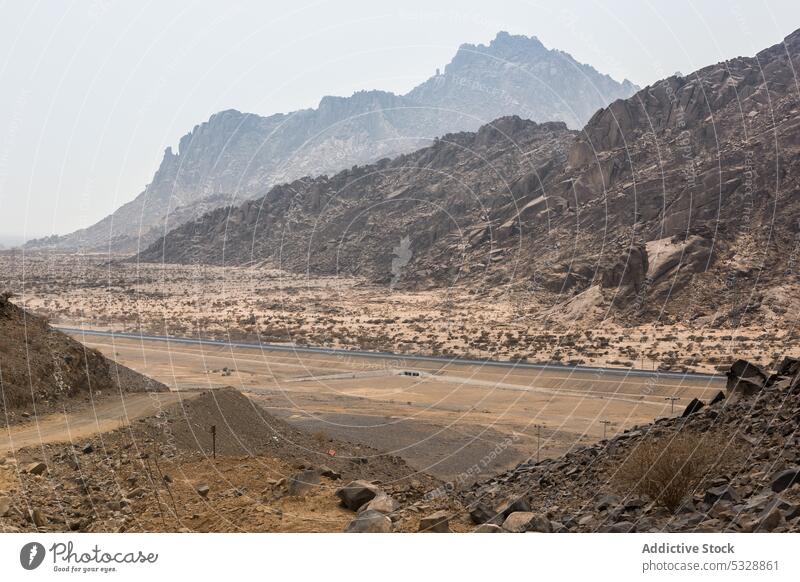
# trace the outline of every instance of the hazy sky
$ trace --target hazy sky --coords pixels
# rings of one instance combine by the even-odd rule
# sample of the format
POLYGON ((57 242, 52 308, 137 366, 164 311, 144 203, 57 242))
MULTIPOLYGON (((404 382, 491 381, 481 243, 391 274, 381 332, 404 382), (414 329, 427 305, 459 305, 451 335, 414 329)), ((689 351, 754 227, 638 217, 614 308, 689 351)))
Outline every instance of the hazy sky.
POLYGON ((498 30, 537 36, 548 47, 561 49, 617 79, 627 78, 643 86, 676 71, 687 73, 702 66, 739 55, 750 55, 775 43, 800 26, 800 3, 796 0, 663 1, 625 0, 603 2, 498 0, 306 1, 195 1, 17 0, 0 3, 0 236, 65 233, 93 223, 135 197, 152 177, 165 149, 213 113, 230 107, 263 115, 315 106, 324 94, 349 95, 355 90, 378 88, 403 93, 447 64, 461 42, 489 42, 498 30))

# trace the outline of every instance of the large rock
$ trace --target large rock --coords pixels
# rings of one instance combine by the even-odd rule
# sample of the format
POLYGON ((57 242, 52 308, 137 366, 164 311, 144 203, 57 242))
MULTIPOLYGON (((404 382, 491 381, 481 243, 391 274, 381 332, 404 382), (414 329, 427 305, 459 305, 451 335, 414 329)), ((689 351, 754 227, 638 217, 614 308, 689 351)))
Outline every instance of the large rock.
POLYGON ((714 405, 721 402, 725 400, 725 394, 723 391, 719 391, 709 403, 709 405, 714 405))
POLYGON ((721 500, 734 502, 739 500, 739 494, 735 489, 729 485, 720 485, 720 486, 709 488, 705 493, 704 498, 704 502, 711 505, 721 500))
POLYGON ((781 510, 776 507, 774 507, 761 518, 757 524, 756 531, 771 532, 775 530, 779 526, 786 522, 781 510))
POLYGON ((693 398, 684 410, 681 416, 683 417, 687 417, 692 414, 701 410, 704 406, 703 402, 696 398, 693 398))
POLYGON ((361 513, 347 525, 344 531, 347 533, 390 533, 392 530, 392 521, 386 516, 378 511, 369 510, 361 513))
POLYGON ((434 513, 421 519, 419 525, 419 532, 438 533, 449 533, 449 515, 447 511, 442 510, 434 513))
POLYGON ((485 523, 477 526, 473 531, 473 533, 506 533, 506 530, 499 526, 494 524, 485 523))
POLYGON ((399 503, 388 495, 381 493, 368 502, 361 506, 358 510, 359 514, 366 511, 377 511, 383 514, 390 514, 395 512, 399 507, 399 503))
POLYGON ((728 393, 732 395, 751 396, 763 390, 766 384, 768 376, 762 368, 745 360, 740 359, 735 362, 727 374, 727 382, 726 389, 728 393))
POLYGON ((44 474, 47 470, 47 465, 42 462, 33 462, 26 466, 23 472, 34 475, 40 475, 44 474))
POLYGON ((552 529, 550 521, 543 515, 527 511, 513 512, 505 520, 502 527, 506 531, 514 533, 534 532, 543 533, 551 533, 552 529))
POLYGON ((796 375, 800 372, 800 359, 792 357, 785 356, 776 369, 776 376, 792 377, 796 375))
POLYGON ((290 496, 305 496, 321 483, 321 471, 314 469, 309 469, 297 473, 291 476, 287 482, 287 494, 290 496))
POLYGON ((515 512, 528 512, 532 509, 527 499, 523 497, 519 497, 508 500, 500 504, 496 510, 496 514, 502 515, 504 518, 515 512))
POLYGON ((366 481, 361 480, 357 480, 351 482, 337 490, 335 494, 341 501, 342 505, 353 511, 357 511, 361 506, 370 501, 382 492, 377 487, 366 481))
POLYGON ((482 502, 478 502, 470 507, 470 516, 473 522, 477 524, 493 523, 497 521, 498 514, 500 518, 499 521, 496 525, 500 525, 505 516, 503 516, 490 506, 487 504, 482 502))
POLYGON ((779 493, 785 490, 795 484, 800 482, 800 468, 796 467, 795 468, 787 469, 780 472, 775 475, 772 480, 771 487, 774 492, 779 493))

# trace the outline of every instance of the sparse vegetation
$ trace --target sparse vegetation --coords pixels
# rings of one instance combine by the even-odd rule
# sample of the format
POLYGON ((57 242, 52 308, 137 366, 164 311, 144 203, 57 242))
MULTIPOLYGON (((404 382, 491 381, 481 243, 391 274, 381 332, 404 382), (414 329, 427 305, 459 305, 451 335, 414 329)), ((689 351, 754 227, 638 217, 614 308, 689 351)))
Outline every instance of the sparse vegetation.
POLYGON ((656 503, 674 512, 698 487, 703 481, 721 474, 734 457, 734 450, 724 435, 718 434, 691 432, 682 432, 668 437, 648 438, 634 449, 624 460, 617 473, 618 484, 625 492, 647 497, 656 503))

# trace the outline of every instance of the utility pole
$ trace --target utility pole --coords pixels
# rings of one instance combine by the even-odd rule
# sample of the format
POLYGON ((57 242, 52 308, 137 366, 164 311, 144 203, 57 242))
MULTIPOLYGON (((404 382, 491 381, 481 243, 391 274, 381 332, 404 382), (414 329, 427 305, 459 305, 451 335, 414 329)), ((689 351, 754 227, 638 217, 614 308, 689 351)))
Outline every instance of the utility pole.
POLYGON ((212 454, 214 459, 216 459, 216 426, 211 424, 210 431, 212 438, 212 454))
POLYGON ((609 420, 601 420, 600 423, 603 424, 603 440, 606 440, 607 431, 607 427, 613 423, 609 420))
POLYGON ((537 430, 537 463, 541 462, 540 461, 541 441, 541 429, 542 429, 544 425, 540 424, 536 424, 535 427, 537 430))
POLYGON ((680 400, 680 398, 675 396, 671 396, 663 398, 671 402, 671 413, 674 413, 674 405, 676 401, 680 400))

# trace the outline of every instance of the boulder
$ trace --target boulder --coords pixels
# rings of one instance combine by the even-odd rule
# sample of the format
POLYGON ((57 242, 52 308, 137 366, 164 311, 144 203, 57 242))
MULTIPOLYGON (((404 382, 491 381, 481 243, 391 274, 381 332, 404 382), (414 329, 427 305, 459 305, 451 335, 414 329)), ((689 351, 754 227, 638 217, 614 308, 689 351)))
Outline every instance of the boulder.
POLYGON ((596 511, 604 511, 610 508, 619 504, 621 500, 618 496, 614 495, 603 495, 598 501, 595 506, 596 511))
POLYGON ((525 497, 520 497, 518 498, 510 499, 501 504, 497 509, 495 513, 501 515, 505 518, 515 512, 530 512, 531 508, 530 504, 525 497))
POLYGON ((207 497, 209 492, 210 492, 210 487, 206 484, 203 483, 196 486, 196 491, 202 498, 206 498, 207 497))
POLYGON ((742 359, 738 359, 732 364, 728 374, 743 378, 757 377, 766 382, 767 375, 763 368, 757 365, 742 359))
POLYGON ((800 467, 796 467, 781 471, 774 476, 771 485, 772 490, 777 493, 780 493, 793 485, 800 482, 800 467))
POLYGON ((727 379, 726 391, 730 394, 735 394, 743 396, 750 396, 763 390, 767 381, 767 375, 762 368, 745 360, 740 359, 735 362, 727 374, 727 379))
MULTIPOLYGON (((473 522, 477 524, 483 524, 497 521, 498 512, 488 505, 482 502, 478 502, 470 507, 470 516, 473 522)), ((500 524, 505 516, 500 515, 500 524)))
POLYGON ((321 481, 321 471, 314 469, 308 469, 297 473, 291 476, 287 482, 287 494, 290 496, 304 496, 311 492, 315 487, 320 485, 321 481))
POLYGON ((756 531, 770 532, 774 531, 777 527, 785 522, 784 514, 776 507, 775 507, 760 519, 756 527, 756 531))
POLYGON ((392 530, 392 521, 386 516, 378 511, 370 510, 361 513, 347 525, 344 531, 347 533, 390 533, 392 530))
POLYGON ((473 533, 506 533, 504 529, 500 526, 493 524, 485 523, 477 526, 473 531, 473 533))
POLYGON ((337 480, 341 478, 341 474, 338 472, 332 469, 326 465, 322 465, 318 468, 321 475, 328 478, 332 480, 337 480))
POLYGON ((33 509, 28 511, 28 517, 29 521, 33 523, 37 527, 42 527, 48 523, 47 519, 42 511, 38 509, 33 509))
MULTIPOLYGON (((136 499, 145 497, 148 493, 147 490, 141 487, 133 489, 127 493, 125 497, 128 499, 136 499)), ((80 485, 84 486, 82 488, 88 491, 88 486, 85 482, 80 485)))
POLYGON ((533 532, 544 533, 552 533, 552 528, 550 522, 545 516, 527 511, 518 511, 510 514, 504 522, 502 528, 507 531, 513 533, 533 532))
POLYGON ((725 394, 723 391, 719 391, 715 397, 709 402, 709 405, 714 405, 725 400, 725 394))
POLYGON ((721 500, 734 502, 738 501, 739 496, 735 489, 729 485, 722 485, 710 488, 705 492, 704 501, 707 505, 712 505, 721 500))
POLYGON ((449 515, 447 511, 442 510, 434 513, 421 519, 419 525, 419 532, 438 533, 450 533, 449 524, 449 515))
POLYGON ((686 407, 682 413, 681 417, 687 417, 692 414, 702 409, 705 405, 699 399, 695 398, 690 401, 690 402, 686 407))
POLYGON ((366 481, 360 480, 356 480, 338 489, 335 494, 341 501, 342 505, 353 511, 357 511, 360 507, 374 498, 382 492, 377 487, 366 481))
POLYGON ((42 462, 34 462, 27 465, 23 472, 29 474, 36 475, 40 475, 44 474, 47 470, 47 465, 42 462))
POLYGON ((779 376, 792 377, 796 375, 800 372, 800 358, 785 356, 776 369, 776 375, 779 376))
POLYGON ((373 497, 371 501, 366 502, 365 504, 358 508, 358 513, 362 513, 366 511, 376 511, 385 515, 395 512, 400 507, 399 503, 384 493, 373 497))

